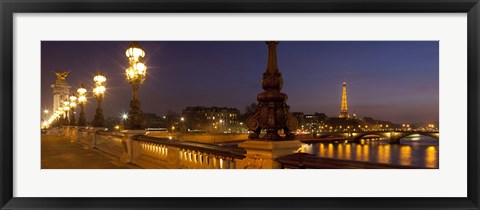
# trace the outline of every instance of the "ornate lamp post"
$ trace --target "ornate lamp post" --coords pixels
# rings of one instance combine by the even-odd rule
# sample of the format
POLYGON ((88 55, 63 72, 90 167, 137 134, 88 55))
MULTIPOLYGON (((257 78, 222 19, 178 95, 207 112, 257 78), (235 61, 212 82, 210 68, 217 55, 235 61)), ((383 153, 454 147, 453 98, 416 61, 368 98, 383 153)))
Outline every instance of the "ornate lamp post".
POLYGON ((43 118, 44 122, 46 119, 46 115, 48 115, 49 111, 48 109, 44 109, 43 112, 43 118))
POLYGON ((70 111, 70 115, 69 119, 70 117, 69 125, 74 126, 76 125, 75 114, 75 107, 77 106, 76 101, 77 101, 77 97, 76 97, 73 92, 72 95, 68 98, 70 99, 70 103, 69 105, 71 110, 70 111))
POLYGON ((58 107, 56 111, 57 119, 57 125, 60 126, 61 126, 63 122, 62 118, 63 120, 63 114, 64 112, 62 107, 58 107))
POLYGON ((63 105, 64 115, 64 121, 63 125, 69 125, 69 112, 70 108, 68 98, 66 102, 65 100, 63 103, 64 107, 63 105))
POLYGON ((266 140, 280 140, 282 139, 278 133, 279 130, 283 129, 286 135, 285 139, 294 139, 293 131, 298 127, 298 119, 289 112, 289 107, 286 103, 288 97, 285 93, 280 92, 283 86, 283 80, 277 64, 276 48, 279 42, 271 41, 265 42, 268 46, 268 61, 266 70, 263 74, 262 83, 263 92, 257 95, 258 105, 256 112, 247 118, 247 125, 250 130, 255 131, 248 137, 251 139, 259 139, 261 130, 264 129, 267 131, 266 135, 261 139, 266 140))
POLYGON ((93 90, 94 95, 97 97, 98 105, 94 119, 92 123, 94 127, 104 127, 105 125, 103 114, 103 111, 101 105, 104 93, 106 89, 105 86, 106 78, 102 73, 98 73, 94 78, 94 83, 95 81, 96 86, 93 90))
POLYGON ((126 50, 126 56, 129 60, 129 67, 126 71, 126 80, 131 84, 133 97, 130 103, 130 109, 128 115, 130 119, 127 123, 127 128, 133 130, 144 129, 144 124, 142 114, 140 107, 140 102, 138 98, 138 90, 140 86, 144 81, 146 77, 146 67, 144 63, 142 63, 142 59, 145 55, 145 51, 139 46, 137 42, 133 42, 126 50))
POLYGON ((86 97, 87 89, 84 88, 82 83, 80 86, 81 87, 77 89, 78 97, 78 102, 80 106, 81 110, 78 121, 78 125, 81 126, 86 126, 86 122, 84 110, 84 106, 87 100, 86 97))

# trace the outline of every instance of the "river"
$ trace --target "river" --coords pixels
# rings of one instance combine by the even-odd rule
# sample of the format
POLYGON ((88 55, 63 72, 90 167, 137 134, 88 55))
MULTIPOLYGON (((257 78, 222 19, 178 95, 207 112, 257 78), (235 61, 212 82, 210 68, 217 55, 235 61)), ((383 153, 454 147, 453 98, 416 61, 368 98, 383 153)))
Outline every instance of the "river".
POLYGON ((400 144, 391 144, 386 140, 378 138, 372 138, 362 139, 359 144, 351 142, 347 143, 341 141, 338 143, 326 143, 304 144, 302 146, 302 152, 310 153, 322 157, 351 160, 391 164, 396 165, 406 165, 433 168, 439 168, 439 142, 435 138, 420 136, 412 136, 414 137, 405 138, 400 140, 400 144))

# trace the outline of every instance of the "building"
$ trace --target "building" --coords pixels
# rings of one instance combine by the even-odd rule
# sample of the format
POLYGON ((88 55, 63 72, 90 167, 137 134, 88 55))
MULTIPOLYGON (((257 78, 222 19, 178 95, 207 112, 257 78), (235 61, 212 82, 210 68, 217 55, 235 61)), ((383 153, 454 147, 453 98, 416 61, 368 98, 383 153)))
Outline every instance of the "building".
POLYGON ((328 118, 324 113, 320 113, 316 112, 314 114, 304 115, 303 123, 304 129, 308 129, 309 131, 314 132, 318 130, 319 128, 328 118))
POLYGON ((190 131, 198 131, 221 132, 241 132, 243 127, 243 123, 239 121, 240 114, 239 110, 235 108, 221 107, 210 107, 196 106, 194 107, 186 107, 182 112, 181 126, 185 128, 190 131))
POLYGON ((302 112, 292 112, 292 115, 296 117, 298 121, 299 126, 302 127, 300 126, 304 125, 304 113, 302 112))
POLYGON ((292 114, 297 118, 300 126, 299 127, 302 131, 309 132, 316 132, 319 128, 328 118, 324 113, 320 113, 316 112, 313 114, 305 114, 302 112, 293 112, 292 114))
POLYGON ((157 114, 151 113, 142 113, 143 119, 145 122, 146 129, 147 128, 167 128, 168 126, 167 120, 165 118, 155 115, 157 114))

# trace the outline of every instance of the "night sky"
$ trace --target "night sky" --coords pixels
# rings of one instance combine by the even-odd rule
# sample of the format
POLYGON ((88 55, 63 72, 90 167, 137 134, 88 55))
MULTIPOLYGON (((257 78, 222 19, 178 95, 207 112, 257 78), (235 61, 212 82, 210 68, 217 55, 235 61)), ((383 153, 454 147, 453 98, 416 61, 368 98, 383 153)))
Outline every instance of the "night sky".
MULTIPOLYGON (((287 102, 293 112, 303 112, 308 115, 317 112, 324 113, 330 117, 336 117, 340 113, 342 82, 347 81, 348 106, 350 114, 355 113, 360 117, 366 116, 397 123, 438 122, 439 112, 439 44, 435 41, 311 41, 284 41, 279 44, 277 50, 279 68, 283 76, 284 84, 282 91, 290 97, 287 102)), ((163 115, 169 110, 179 113, 187 106, 222 106, 238 108, 243 114, 247 105, 256 102, 256 95, 263 91, 260 82, 267 60, 267 45, 262 41, 143 41, 139 42, 146 52, 144 60, 147 66, 147 78, 139 90, 142 112, 163 115)), ((125 79, 125 70, 129 65, 124 51, 132 42, 110 41, 43 41, 41 45, 42 107, 51 109, 53 101, 50 85, 54 83, 56 78, 52 71, 71 71, 66 81, 76 90, 81 83, 90 91, 86 111, 87 121, 92 121, 97 102, 90 93, 94 85, 93 76, 100 70, 107 76, 107 90, 103 105, 105 117, 120 117, 121 113, 128 112, 131 95, 131 87, 125 79)))

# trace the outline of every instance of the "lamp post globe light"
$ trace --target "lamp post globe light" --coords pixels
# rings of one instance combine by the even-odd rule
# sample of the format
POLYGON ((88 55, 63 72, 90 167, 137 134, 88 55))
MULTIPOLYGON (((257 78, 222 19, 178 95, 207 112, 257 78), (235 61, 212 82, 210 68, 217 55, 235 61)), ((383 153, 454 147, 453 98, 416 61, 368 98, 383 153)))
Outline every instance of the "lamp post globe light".
POLYGON ((129 66, 126 70, 126 80, 131 84, 132 88, 132 99, 130 103, 130 109, 128 114, 129 118, 126 125, 127 129, 135 130, 139 130, 144 128, 144 123, 140 106, 140 102, 138 98, 138 90, 140 86, 144 81, 146 77, 146 65, 141 61, 145 55, 145 51, 140 47, 137 42, 133 42, 126 50, 126 56, 129 60, 129 66))
POLYGON ((78 103, 81 109, 78 121, 78 125, 81 126, 86 126, 86 120, 84 110, 84 106, 87 100, 86 97, 87 89, 84 88, 84 87, 82 83, 80 86, 81 87, 77 89, 78 97, 78 103))
POLYGON ((64 120, 63 125, 69 125, 69 112, 70 108, 69 103, 70 105, 69 101, 64 101, 63 103, 64 107, 63 105, 64 115, 64 120))
POLYGON ((98 103, 98 104, 92 125, 95 127, 104 127, 105 125, 103 114, 103 111, 101 105, 105 90, 106 90, 105 86, 106 78, 102 73, 97 73, 99 74, 95 75, 94 80, 96 86, 93 90, 93 92, 97 99, 98 103))
POLYGON ((63 120, 63 114, 64 112, 62 107, 58 107, 57 111, 56 109, 57 121, 57 125, 60 126, 61 126, 63 122, 62 118, 63 120))
POLYGON ((69 98, 70 100, 69 106, 70 106, 69 124, 70 126, 74 126, 76 125, 75 114, 75 107, 77 106, 76 101, 77 101, 77 97, 76 97, 73 92, 69 98))

